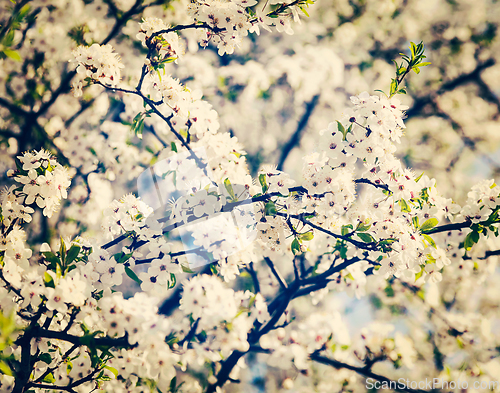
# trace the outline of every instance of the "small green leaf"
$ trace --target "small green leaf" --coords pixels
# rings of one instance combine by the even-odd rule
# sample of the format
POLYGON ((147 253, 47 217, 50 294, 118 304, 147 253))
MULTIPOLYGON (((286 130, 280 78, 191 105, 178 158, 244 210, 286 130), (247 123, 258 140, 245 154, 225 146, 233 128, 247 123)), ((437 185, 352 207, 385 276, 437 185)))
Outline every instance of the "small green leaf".
POLYGON ((305 241, 309 241, 313 239, 314 237, 314 233, 311 231, 304 233, 299 235, 300 240, 305 241))
POLYGON ((125 266, 125 271, 128 277, 129 277, 133 280, 140 285, 142 282, 138 277, 134 271, 127 266, 125 266))
POLYGON ((76 258, 79 254, 81 248, 77 245, 72 245, 68 251, 67 253, 66 260, 66 264, 68 265, 72 263, 76 258))
POLYGON ((52 362, 52 358, 49 353, 42 353, 42 354, 38 356, 38 360, 42 361, 47 364, 50 364, 52 362))
POLYGON ((176 275, 174 273, 170 273, 170 279, 168 287, 170 289, 174 287, 175 287, 175 286, 177 282, 176 275))
POLYGON ((342 236, 344 236, 351 232, 351 231, 353 228, 354 227, 350 224, 342 226, 341 231, 342 236))
POLYGON ((171 150, 177 153, 178 152, 175 142, 171 142, 171 150))
POLYGON ((224 181, 224 185, 227 191, 231 197, 233 201, 236 201, 236 197, 233 189, 231 183, 227 177, 224 181))
POLYGON ((53 253, 49 251, 45 252, 42 252, 42 253, 47 261, 48 261, 54 266, 51 266, 51 268, 55 268, 56 265, 60 263, 60 259, 53 253))
POLYGON ((48 287, 55 288, 55 284, 53 278, 49 273, 45 272, 44 274, 44 278, 45 286, 48 287))
POLYGON ((114 374, 115 378, 119 377, 118 376, 118 370, 110 366, 105 366, 104 368, 110 371, 114 374))
POLYGON ((371 228, 371 224, 366 224, 362 222, 361 222, 357 225, 356 230, 356 231, 360 232, 364 232, 371 228))
POLYGON ((436 245, 435 241, 430 236, 426 234, 422 234, 422 235, 424 238, 429 244, 431 246, 434 248, 437 248, 436 245))
POLYGON ((3 53, 8 57, 15 61, 20 61, 22 60, 18 52, 14 50, 8 49, 4 48, 6 49, 3 49, 3 53))
POLYGON ((49 373, 48 375, 44 377, 43 382, 52 383, 56 382, 56 381, 52 373, 49 373))
POLYGON ((0 360, 0 373, 5 375, 12 376, 13 376, 13 374, 11 370, 7 364, 4 361, 0 360))
POLYGON ((438 220, 435 218, 430 218, 424 222, 420 228, 420 231, 423 232, 430 230, 438 224, 438 220))
POLYGON ((171 392, 175 392, 176 386, 176 376, 174 376, 171 381, 170 384, 169 391, 171 392))
POLYGON ((184 265, 181 265, 182 271, 186 273, 194 273, 194 271, 193 271, 188 267, 184 265))
POLYGON ((404 199, 400 199, 399 202, 401 209, 402 212, 406 212, 407 213, 411 212, 411 208, 410 207, 404 199))
POLYGON ((356 233, 356 234, 362 241, 366 243, 370 243, 375 242, 375 240, 370 234, 366 233, 356 233))
POLYGON ((416 45, 412 42, 410 42, 410 50, 413 58, 414 56, 415 58, 415 55, 417 51, 416 45))
POLYGON ((475 231, 471 231, 466 237, 464 241, 464 247, 466 251, 469 251, 471 249, 473 245, 479 241, 479 233, 475 231))
POLYGON ((395 293, 394 290, 390 284, 384 289, 384 293, 385 292, 387 297, 394 297, 395 293))
POLYGON ((61 241, 60 246, 59 253, 61 257, 61 259, 63 263, 65 262, 66 252, 67 252, 66 245, 61 235, 60 240, 61 241))
POLYGON ((418 229, 419 225, 419 221, 418 216, 414 216, 413 218, 412 216, 412 222, 415 229, 418 229))
POLYGON ((265 215, 274 216, 276 215, 277 211, 275 204, 271 201, 270 201, 266 203, 265 208, 265 215))
POLYGON ((259 182, 261 185, 263 194, 264 193, 266 193, 268 186, 266 182, 266 174, 260 174, 259 177, 259 182))
POLYGON ((396 79, 391 79, 390 92, 390 96, 393 96, 397 90, 398 85, 396 79))
POLYGON ((292 241, 291 248, 291 249, 294 255, 300 254, 301 253, 300 244, 297 238, 296 238, 292 241))
POLYGON ((415 277, 415 281, 417 281, 423 274, 425 267, 426 266, 422 266, 420 271, 417 273, 416 273, 415 277))

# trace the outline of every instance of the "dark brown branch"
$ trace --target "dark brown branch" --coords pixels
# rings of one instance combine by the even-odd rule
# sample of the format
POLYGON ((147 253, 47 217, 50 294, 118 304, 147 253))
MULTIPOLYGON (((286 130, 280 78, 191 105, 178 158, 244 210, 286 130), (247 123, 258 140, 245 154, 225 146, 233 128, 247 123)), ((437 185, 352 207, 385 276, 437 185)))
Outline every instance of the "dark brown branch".
POLYGON ((38 337, 43 338, 56 339, 69 342, 73 344, 82 345, 102 346, 124 348, 133 348, 137 346, 137 344, 133 345, 128 342, 128 337, 124 336, 116 338, 106 337, 98 338, 82 336, 77 336, 63 332, 50 330, 38 327, 36 327, 31 330, 31 337, 38 337))
POLYGON ((277 212, 276 215, 287 218, 289 217, 297 220, 311 227, 340 240, 344 240, 348 242, 361 249, 368 250, 378 250, 377 242, 366 243, 352 239, 351 237, 336 234, 322 227, 311 222, 300 215, 288 215, 285 213, 277 212))
POLYGON ((469 228, 469 227, 474 224, 470 221, 466 221, 466 222, 450 224, 440 225, 442 226, 437 226, 427 231, 423 231, 423 233, 427 234, 431 234, 450 231, 456 230, 460 230, 464 228, 469 228))
POLYGON ((375 183, 368 179, 362 178, 358 179, 356 179, 355 178, 354 183, 359 184, 363 183, 364 184, 368 184, 376 188, 379 188, 384 190, 390 192, 388 185, 384 184, 379 184, 375 183))
POLYGON ((264 260, 277 280, 280 286, 283 290, 287 290, 288 289, 287 285, 285 281, 277 270, 273 262, 267 257, 265 257, 264 260))
POLYGON ((359 367, 351 365, 317 354, 319 353, 314 353, 310 355, 310 359, 319 363, 326 365, 331 366, 337 369, 347 369, 355 372, 365 377, 370 378, 382 382, 386 382, 390 384, 389 386, 394 386, 396 387, 395 391, 404 392, 421 393, 426 391, 421 390, 417 390, 405 387, 406 388, 400 388, 397 382, 386 377, 372 372, 369 368, 363 367, 359 367))
POLYGON ((254 267, 254 263, 252 262, 250 262, 248 267, 245 268, 245 269, 250 275, 252 279, 255 294, 260 292, 260 286, 257 274, 254 267))
POLYGON ((305 110, 303 115, 299 122, 295 131, 291 137, 288 141, 282 148, 280 157, 277 165, 277 169, 281 171, 286 160, 289 154, 295 147, 299 145, 301 137, 314 110, 319 100, 320 95, 316 94, 305 106, 305 110))
POLYGON ((495 65, 495 60, 491 58, 477 65, 477 66, 472 72, 460 75, 456 78, 442 84, 438 90, 426 96, 420 97, 415 99, 412 107, 406 111, 407 119, 418 115, 424 107, 434 101, 435 98, 462 85, 472 82, 477 82, 479 80, 481 72, 486 69, 495 65))

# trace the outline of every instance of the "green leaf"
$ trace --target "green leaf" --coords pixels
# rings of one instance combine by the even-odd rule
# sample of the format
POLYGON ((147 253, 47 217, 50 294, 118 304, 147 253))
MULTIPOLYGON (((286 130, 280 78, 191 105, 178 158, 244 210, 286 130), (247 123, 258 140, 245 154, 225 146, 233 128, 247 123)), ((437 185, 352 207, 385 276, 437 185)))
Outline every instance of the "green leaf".
POLYGON ((60 264, 57 264, 56 267, 56 284, 58 283, 63 274, 62 268, 60 264))
POLYGON ((375 242, 375 240, 370 234, 366 233, 356 233, 356 234, 363 242, 368 243, 375 242))
POLYGON ((371 225, 370 223, 366 224, 362 222, 358 223, 358 224, 356 228, 356 231, 360 232, 364 232, 370 229, 371 225))
POLYGON ((66 260, 66 264, 68 265, 74 261, 75 259, 79 254, 81 248, 77 245, 72 245, 68 251, 67 253, 66 260))
POLYGON ((227 177, 224 181, 224 185, 226 189, 231 197, 233 201, 236 201, 236 197, 233 189, 231 183, 227 177))
POLYGON ((44 274, 44 278, 45 286, 48 287, 55 288, 55 284, 52 276, 46 272, 44 274))
POLYGON ((49 353, 42 353, 42 354, 38 356, 38 360, 45 362, 46 364, 50 364, 52 362, 52 358, 49 353))
POLYGON ((424 222, 420 228, 420 231, 423 232, 430 230, 438 224, 438 220, 435 218, 430 218, 424 222))
POLYGON ((390 284, 384 289, 384 293, 385 292, 387 297, 394 297, 395 292, 394 291, 394 290, 390 284))
POLYGON ((342 134, 345 134, 345 129, 343 125, 338 121, 337 120, 338 129, 341 133, 342 131, 342 134))
POLYGON ((410 207, 404 199, 400 199, 399 202, 401 209, 402 212, 406 212, 407 213, 411 212, 411 208, 410 207))
POLYGON ((413 216, 415 217, 412 217, 412 222, 415 229, 418 229, 419 225, 419 220, 417 216, 413 216))
POLYGON ((414 57, 416 52, 416 47, 414 43, 412 42, 410 42, 410 48, 409 46, 412 56, 413 57, 414 57))
POLYGON ((392 78, 394 79, 391 79, 390 92, 390 96, 393 96, 397 90, 398 85, 396 79, 392 78))
POLYGON ((177 282, 176 275, 174 273, 170 273, 170 281, 168 285, 169 290, 170 289, 174 287, 175 287, 175 286, 177 282))
POLYGON ((11 370, 7 364, 4 361, 0 360, 0 373, 5 375, 12 376, 13 376, 13 374, 11 370))
POLYGON ((171 381, 170 384, 169 391, 171 392, 175 392, 176 388, 176 376, 174 376, 171 381))
POLYGON ((436 244, 432 238, 431 236, 430 238, 430 236, 426 234, 422 234, 422 235, 424 238, 429 244, 431 246, 434 248, 438 248, 436 246, 436 244))
POLYGON ((276 215, 277 211, 275 204, 271 201, 270 201, 266 203, 265 208, 265 215, 274 216, 276 215))
POLYGON ((313 239, 314 238, 314 234, 313 231, 310 231, 299 235, 300 240, 305 241, 309 241, 313 239))
POLYGON ((342 236, 344 236, 351 232, 351 231, 353 228, 354 227, 350 224, 342 226, 341 231, 342 236))
POLYGON ((114 374, 115 378, 119 377, 118 376, 118 370, 110 366, 105 366, 104 368, 110 371, 114 374))
POLYGON ((60 246, 59 253, 61 257, 62 262, 64 263, 65 261, 66 253, 67 251, 66 246, 64 240, 61 235, 60 240, 61 241, 60 246))
POLYGON ((42 255, 43 253, 45 259, 51 263, 51 268, 55 268, 56 265, 60 263, 60 259, 53 253, 49 251, 45 252, 42 252, 42 255))
POLYGON ((418 182, 423 176, 425 172, 422 172, 415 180, 415 182, 418 182))
POLYGON ((422 266, 420 271, 417 273, 416 273, 415 277, 415 281, 416 281, 422 276, 424 272, 425 266, 422 266))
POLYGON ((296 238, 292 241, 291 248, 291 249, 294 255, 300 254, 301 252, 300 244, 297 238, 296 238))
POLYGON ((178 152, 175 142, 171 142, 171 150, 177 153, 178 152))
POLYGON ((3 52, 5 55, 13 60, 17 61, 21 61, 22 60, 18 52, 14 50, 8 49, 4 48, 6 49, 3 49, 3 52))
POLYGON ((309 17, 309 15, 306 11, 302 6, 299 6, 299 7, 301 10, 306 16, 307 17, 309 17))
POLYGON ((142 282, 138 277, 134 271, 127 266, 125 266, 125 271, 128 277, 129 277, 133 280, 140 285, 142 282))
POLYGON ((422 62, 424 63, 420 63, 419 62, 418 67, 422 67, 427 66, 431 64, 431 62, 422 62))
POLYGON ((5 47, 10 47, 13 43, 15 36, 15 30, 12 29, 8 31, 8 32, 5 36, 2 42, 2 45, 5 47))
POLYGON ((469 251, 471 249, 473 245, 479 241, 479 233, 475 231, 471 232, 466 236, 466 237, 464 241, 464 247, 466 251, 469 251))
POLYGON ((263 194, 264 192, 265 194, 268 189, 268 186, 266 182, 266 174, 260 174, 259 177, 259 182, 261 185, 263 194))
POLYGON ((351 132, 352 128, 352 124, 350 124, 347 130, 344 127, 339 121, 337 121, 338 129, 341 132, 343 136, 343 140, 345 141, 348 133, 351 132))
POLYGON ((29 4, 26 4, 26 5, 22 7, 19 13, 19 15, 20 19, 24 19, 25 16, 29 13, 30 9, 31 8, 29 4))
POLYGON ((52 383, 56 382, 56 381, 52 373, 49 373, 43 380, 43 382, 52 383))

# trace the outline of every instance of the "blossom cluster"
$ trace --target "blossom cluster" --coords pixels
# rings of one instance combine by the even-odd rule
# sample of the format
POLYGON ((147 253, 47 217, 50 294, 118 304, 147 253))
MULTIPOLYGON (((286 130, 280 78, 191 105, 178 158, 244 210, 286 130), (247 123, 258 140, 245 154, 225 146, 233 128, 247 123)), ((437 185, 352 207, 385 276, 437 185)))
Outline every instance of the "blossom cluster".
MULTIPOLYGON (((192 333, 206 332, 208 337, 204 343, 205 351, 204 358, 215 360, 220 360, 220 355, 227 356, 234 350, 247 351, 249 347, 247 335, 256 320, 260 323, 265 323, 270 318, 265 301, 260 294, 256 295, 248 291, 236 291, 226 287, 220 279, 214 276, 206 275, 198 275, 185 283, 181 301, 180 310, 194 321, 190 328, 196 330, 192 333), (222 325, 226 329, 220 329, 222 325)), ((193 342, 194 350, 201 352, 203 347, 193 342)), ((183 357, 187 362, 191 357, 190 350, 183 357)))
POLYGON ((498 211, 498 207, 500 204, 500 186, 496 185, 493 179, 486 179, 473 186, 471 190, 468 194, 468 198, 465 205, 462 208, 458 217, 476 223, 487 220, 495 210, 498 211))
MULTIPOLYGON (((290 14, 283 15, 274 20, 261 10, 257 10, 256 17, 252 19, 246 9, 257 4, 257 0, 240 0, 232 1, 210 0, 197 0, 190 2, 188 10, 189 14, 198 22, 207 24, 210 28, 200 33, 200 42, 202 46, 206 46, 211 42, 217 45, 219 55, 232 54, 235 48, 240 45, 243 37, 247 36, 249 32, 255 32, 260 35, 260 27, 271 32, 270 26, 274 23, 278 32, 285 32, 288 34, 293 34, 291 23, 290 14)), ((292 11, 295 19, 298 19, 298 13, 296 8, 292 6, 292 11)), ((279 2, 274 0, 269 4, 278 4, 279 2)))
POLYGON ((85 79, 89 78, 91 82, 99 82, 106 85, 112 86, 116 86, 120 80, 121 76, 121 70, 124 66, 113 49, 111 45, 106 45, 92 44, 90 47, 80 46, 73 51, 74 61, 78 64, 76 69, 78 77, 73 84, 74 93, 76 97, 81 96, 82 92, 83 82, 85 79))
MULTIPOLYGON (((185 50, 181 40, 176 32, 171 31, 166 33, 158 34, 150 45, 155 45, 158 53, 157 56, 150 61, 156 65, 156 67, 166 62, 170 62, 176 60, 182 56, 185 50)), ((167 30, 169 27, 162 19, 146 17, 140 25, 140 30, 136 37, 138 39, 142 42, 143 46, 147 47, 152 35, 160 31, 167 30)))
POLYGON ((8 171, 8 176, 13 177, 21 186, 12 186, 6 189, 2 193, 2 209, 4 220, 4 225, 8 226, 17 220, 28 222, 32 219, 31 215, 35 211, 29 206, 34 204, 43 209, 44 216, 51 217, 57 210, 60 204, 61 199, 67 198, 67 189, 71 183, 69 174, 66 168, 59 164, 48 151, 41 150, 37 152, 26 152, 21 156, 18 157, 21 164, 16 171, 12 170, 8 171))

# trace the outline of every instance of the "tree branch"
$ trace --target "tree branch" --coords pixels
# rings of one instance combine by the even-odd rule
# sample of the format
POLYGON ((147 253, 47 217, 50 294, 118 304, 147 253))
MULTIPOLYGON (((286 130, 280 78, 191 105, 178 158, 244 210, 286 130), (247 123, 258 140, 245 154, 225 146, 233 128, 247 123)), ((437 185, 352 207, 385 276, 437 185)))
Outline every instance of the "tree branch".
POLYGON ((310 359, 319 363, 326 365, 331 366, 337 369, 347 369, 355 372, 368 378, 372 378, 381 382, 385 382, 389 383, 391 387, 394 386, 396 391, 402 392, 421 393, 426 391, 412 389, 407 387, 403 388, 399 386, 402 386, 398 382, 390 379, 384 376, 377 374, 373 372, 368 368, 364 367, 359 367, 351 365, 317 354, 319 353, 314 353, 310 355, 310 359))
POLYGON ((281 154, 277 165, 277 169, 281 171, 286 160, 289 154, 295 147, 299 145, 302 134, 306 127, 310 117, 312 114, 319 100, 320 95, 316 94, 305 106, 305 110, 303 115, 299 122, 295 131, 290 138, 287 143, 283 146, 281 150, 281 154))

